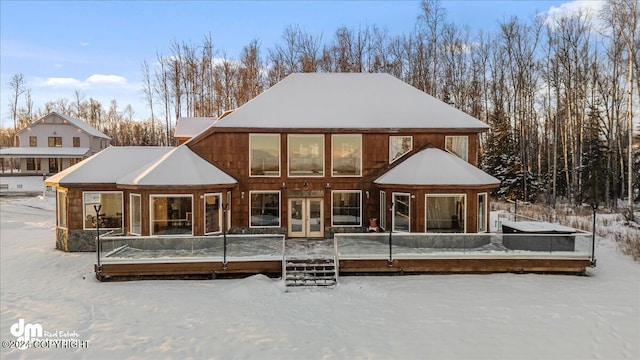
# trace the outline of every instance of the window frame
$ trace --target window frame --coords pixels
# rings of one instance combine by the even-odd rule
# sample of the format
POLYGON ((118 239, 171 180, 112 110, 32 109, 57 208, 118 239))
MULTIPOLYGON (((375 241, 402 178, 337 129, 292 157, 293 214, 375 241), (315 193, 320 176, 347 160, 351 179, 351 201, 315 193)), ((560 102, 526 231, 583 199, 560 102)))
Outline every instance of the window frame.
POLYGON ((75 147, 80 147, 80 143, 81 143, 80 137, 72 137, 72 146, 75 147))
POLYGON ((331 193, 331 227, 337 227, 335 228, 346 227, 363 227, 363 221, 362 217, 363 211, 363 205, 362 190, 333 190, 331 193), (352 224, 335 224, 334 219, 335 214, 334 211, 334 193, 357 193, 359 196, 359 224, 356 225, 352 224))
POLYGON ((142 229, 142 198, 141 194, 131 193, 129 199, 129 234, 140 236, 142 229), (139 232, 135 232, 133 223, 134 221, 134 215, 133 200, 134 196, 138 198, 139 204, 138 214, 140 223, 138 227, 139 232))
POLYGON ((209 235, 218 234, 222 233, 222 226, 226 225, 224 223, 223 214, 224 212, 222 200, 222 192, 216 193, 205 193, 203 196, 203 231, 204 235, 209 235), (207 200, 206 202, 208 196, 214 197, 218 197, 219 204, 218 213, 218 222, 219 230, 212 232, 207 232, 207 200))
POLYGON ((462 196, 464 200, 463 207, 463 219, 464 223, 463 232, 445 232, 449 234, 467 234, 467 223, 466 219, 467 215, 467 206, 468 204, 467 199, 467 195, 464 193, 434 193, 430 194, 425 194, 424 203, 425 212, 424 215, 425 224, 425 228, 424 233, 434 233, 439 234, 444 233, 442 232, 429 232, 428 223, 428 212, 427 197, 457 197, 462 196))
POLYGON ((38 137, 36 136, 29 136, 29 147, 37 147, 38 145, 38 137))
MULTIPOLYGON (((120 213, 124 215, 124 200, 123 191, 82 191, 82 200, 83 216, 82 220, 83 226, 83 230, 95 230, 97 227, 86 227, 86 215, 87 217, 86 208, 87 204, 85 202, 85 194, 120 194, 120 213)), ((117 229, 122 229, 124 226, 124 218, 121 218, 121 222, 120 227, 100 227, 100 229, 110 230, 117 229)))
POLYGON ((249 228, 280 228, 282 225, 282 198, 281 191, 275 190, 253 190, 249 192, 249 211, 248 222, 249 228), (255 194, 275 194, 278 193, 278 225, 269 225, 265 226, 259 225, 252 225, 252 202, 253 204, 252 195, 255 194))
MULTIPOLYGON (((57 200, 56 207, 56 216, 57 214, 56 223, 57 227, 63 229, 67 229, 67 200, 68 194, 66 190, 57 189, 56 200, 57 200), (60 198, 62 194, 63 199, 60 198)), ((84 218, 83 223, 84 225, 84 218)))
POLYGON ((390 135, 389 138, 389 164, 393 163, 407 154, 413 150, 413 136, 411 135, 390 135), (402 143, 405 137, 410 139, 410 144, 409 149, 400 155, 394 158, 392 152, 393 148, 392 147, 392 140, 397 139, 399 139, 402 143))
POLYGON ((154 209, 153 198, 191 198, 191 209, 190 213, 193 214, 194 207, 194 198, 193 194, 149 194, 149 235, 153 237, 180 237, 193 236, 194 232, 194 226, 193 215, 191 221, 191 234, 168 234, 170 235, 162 234, 154 234, 153 227, 155 221, 153 217, 154 213, 154 209))
POLYGON ((281 134, 277 133, 250 133, 249 136, 249 177, 281 177, 282 173, 282 163, 281 134), (252 172, 252 153, 253 155, 252 146, 252 137, 277 137, 277 141, 278 145, 277 149, 278 151, 278 170, 277 175, 254 175, 252 172))
POLYGON ((467 162, 469 162, 469 136, 467 135, 453 135, 449 136, 445 136, 445 150, 452 154, 457 156, 463 160, 467 162), (453 149, 449 149, 448 144, 448 140, 452 138, 452 145, 453 143, 453 139, 455 139, 456 138, 462 138, 466 139, 466 153, 464 157, 463 157, 456 153, 453 149))
POLYGON ((325 177, 325 166, 325 134, 287 134, 287 176, 291 178, 303 178, 307 177, 316 178, 325 177), (323 146, 320 152, 321 156, 322 172, 319 174, 307 174, 291 175, 291 137, 302 137, 311 138, 315 137, 323 140, 319 143, 323 146))
POLYGON ((331 134, 331 176, 339 178, 342 177, 362 177, 363 171, 362 166, 363 168, 363 149, 362 134, 331 134), (358 137, 359 141, 359 155, 358 170, 359 170, 357 174, 341 175, 335 175, 334 164, 335 157, 334 154, 334 147, 336 144, 335 138, 339 138, 340 137, 358 137))
POLYGON ((477 196, 477 229, 476 229, 478 233, 486 233, 488 230, 487 224, 488 220, 488 195, 487 191, 482 193, 478 193, 477 196), (484 215, 484 221, 480 223, 480 197, 483 196, 484 198, 484 211, 483 209, 484 215), (482 224, 482 230, 480 230, 480 224, 482 224))
POLYGON ((49 136, 48 139, 48 147, 62 147, 62 137, 56 136, 49 136), (52 144, 53 142, 53 146, 52 144), (59 146, 58 144, 59 142, 59 146))
POLYGON ((380 206, 379 223, 378 225, 383 228, 386 229, 386 193, 383 189, 380 192, 379 204, 380 206))

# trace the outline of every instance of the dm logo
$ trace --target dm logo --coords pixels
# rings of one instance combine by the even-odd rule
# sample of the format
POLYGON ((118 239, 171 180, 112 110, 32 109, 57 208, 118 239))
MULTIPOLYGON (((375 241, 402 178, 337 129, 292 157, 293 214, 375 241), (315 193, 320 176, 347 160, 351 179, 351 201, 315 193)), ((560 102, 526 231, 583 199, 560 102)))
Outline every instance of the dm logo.
POLYGON ((23 350, 27 348, 29 343, 31 339, 35 338, 39 338, 43 337, 43 328, 41 324, 25 324, 24 319, 20 318, 17 323, 14 323, 10 328, 11 334, 17 338, 16 340, 19 348, 23 350))

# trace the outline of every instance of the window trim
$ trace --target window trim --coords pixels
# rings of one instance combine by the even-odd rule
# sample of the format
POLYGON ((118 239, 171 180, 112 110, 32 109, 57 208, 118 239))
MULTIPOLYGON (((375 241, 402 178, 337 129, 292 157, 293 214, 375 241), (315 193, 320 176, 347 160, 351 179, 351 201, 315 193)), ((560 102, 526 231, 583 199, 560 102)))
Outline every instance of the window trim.
POLYGON ((149 194, 149 235, 152 237, 180 237, 193 236, 194 232, 194 223, 192 215, 191 234, 173 234, 167 235, 161 234, 157 235, 153 234, 153 226, 154 222, 153 215, 153 198, 167 198, 174 197, 187 198, 191 198, 191 212, 193 215, 194 203, 193 198, 194 198, 193 194, 149 194))
POLYGON ((450 135, 452 136, 447 135, 446 137, 445 135, 445 145, 444 147, 446 151, 452 154, 457 156, 463 160, 467 162, 469 162, 469 136, 467 135, 450 135), (456 138, 466 138, 466 152, 465 157, 462 157, 447 148, 447 141, 450 137, 451 139, 456 138))
POLYGON ((282 198, 281 191, 277 190, 250 190, 249 193, 249 205, 248 222, 249 228, 280 228, 282 225, 282 198), (278 193, 278 226, 266 226, 252 225, 251 221, 252 199, 252 195, 257 193, 262 194, 271 194, 278 193))
POLYGON ((130 193, 129 204, 129 233, 133 235, 141 236, 142 224, 142 198, 141 194, 134 193, 130 193), (140 222, 139 229, 140 227, 140 233, 137 233, 133 231, 133 222, 134 210, 132 204, 133 206, 133 199, 134 197, 138 197, 140 206, 139 212, 140 222))
POLYGON ((224 224, 223 214, 222 191, 217 193, 205 193, 203 196, 203 231, 204 235, 209 235, 218 234, 222 233, 222 227, 224 224), (220 207, 218 210, 218 221, 220 230, 212 232, 206 232, 207 226, 206 220, 207 216, 207 201, 206 203, 207 196, 219 196, 219 201, 220 207))
MULTIPOLYGON (((83 216, 82 218, 83 230, 94 230, 97 228, 95 227, 86 228, 86 217, 87 216, 86 212, 85 193, 112 194, 120 194, 121 198, 121 214, 124 214, 124 198, 123 191, 82 191, 82 200, 83 216)), ((100 229, 110 230, 115 229, 121 229, 124 225, 124 217, 121 220, 121 226, 114 228, 100 227, 100 229)))
MULTIPOLYGON (((427 200, 428 197, 445 197, 462 196, 464 200, 464 215, 463 213, 464 221, 464 228, 462 233, 458 232, 452 232, 451 234, 467 234, 467 208, 468 204, 467 199, 467 193, 432 193, 430 194, 425 194, 424 203, 424 219, 425 223, 424 224, 425 228, 424 232, 429 234, 427 223, 428 219, 427 215, 428 211, 427 200)), ((440 233, 433 233, 436 234, 442 234, 440 233)))
POLYGON ((362 190, 332 190, 331 193, 331 227, 341 228, 348 227, 362 227, 363 225, 362 213, 363 213, 363 206, 362 190), (358 225, 336 225, 334 222, 334 193, 359 193, 359 218, 360 220, 358 225))
POLYGON ((383 190, 381 190, 379 196, 380 213, 379 216, 379 223, 378 225, 382 228, 386 229, 386 192, 383 190))
POLYGON ((392 192, 392 199, 393 209, 391 214, 392 216, 391 231, 398 233, 410 233, 411 231, 411 195, 410 193, 402 192, 392 192), (408 227, 408 231, 398 230, 395 229, 395 216, 396 218, 395 211, 396 204, 395 199, 396 195, 407 196, 409 199, 408 206, 409 210, 408 219, 409 222, 408 227))
POLYGON ((249 170, 249 177, 254 177, 259 178, 263 177, 270 178, 277 177, 281 177, 282 173, 282 164, 281 133, 249 133, 249 165, 248 163, 249 170), (278 175, 252 175, 252 153, 253 153, 251 144, 253 140, 251 140, 253 136, 261 136, 265 137, 268 136, 277 136, 278 140, 278 175))
POLYGON ((325 161, 326 163, 325 154, 325 134, 287 134, 287 176, 291 178, 306 178, 304 177, 318 178, 325 177, 325 161), (322 173, 317 175, 301 174, 303 175, 291 175, 291 163, 290 140, 292 136, 297 137, 316 137, 321 138, 322 149, 321 154, 322 158, 321 162, 322 164, 322 173))
POLYGON ((389 138, 389 147, 388 151, 389 155, 389 164, 393 163, 398 160, 400 159, 413 150, 413 136, 411 135, 390 135, 389 138), (410 149, 405 152, 399 156, 393 159, 391 143, 392 139, 393 138, 408 138, 406 137, 410 138, 410 149))
MULTIPOLYGON (((68 229, 68 216, 67 218, 68 210, 68 190, 57 189, 56 200, 56 226, 61 229, 68 229), (64 194, 64 214, 60 214, 60 194, 64 194), (60 224, 60 218, 64 216, 65 222, 64 226, 60 224)), ((83 225, 84 223, 84 217, 83 219, 83 225)))
MULTIPOLYGON (((477 201, 476 205, 477 209, 477 230, 476 228, 477 233, 484 233, 488 232, 488 225, 487 227, 488 219, 488 195, 487 191, 482 193, 477 193, 477 201), (479 203, 480 205, 480 196, 484 196, 485 197, 484 206, 484 212, 485 220, 483 224, 484 230, 480 232, 480 218, 479 214, 480 208, 479 203)), ((466 224, 465 222, 465 226, 466 228, 466 224)), ((465 227, 465 231, 466 233, 466 229, 465 227)))
POLYGON ((331 173, 331 177, 342 178, 347 178, 362 177, 363 171, 363 149, 362 134, 331 134, 331 173), (360 154, 359 159, 359 173, 355 175, 334 175, 334 153, 335 137, 345 137, 349 136, 357 136, 360 142, 359 151, 360 154))

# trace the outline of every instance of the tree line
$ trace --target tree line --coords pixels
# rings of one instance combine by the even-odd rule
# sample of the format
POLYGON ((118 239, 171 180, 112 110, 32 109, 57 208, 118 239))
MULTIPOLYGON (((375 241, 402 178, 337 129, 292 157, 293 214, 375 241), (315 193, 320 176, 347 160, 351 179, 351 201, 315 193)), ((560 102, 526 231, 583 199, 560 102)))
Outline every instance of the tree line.
POLYGON ((640 157, 631 147, 634 110, 640 97, 639 59, 640 39, 638 20, 638 2, 634 0, 609 0, 597 14, 584 11, 554 17, 535 14, 526 19, 514 17, 499 22, 493 32, 476 32, 448 20, 445 9, 438 0, 423 0, 418 8, 414 30, 396 36, 376 25, 366 25, 355 28, 341 27, 328 37, 307 32, 297 24, 284 28, 280 42, 265 51, 257 38, 246 45, 235 59, 216 46, 212 34, 195 44, 176 40, 170 42, 167 53, 157 53, 151 62, 141 64, 144 85, 142 91, 151 118, 134 122, 131 105, 120 108, 115 100, 106 106, 76 91, 72 100, 61 99, 47 103, 43 109, 33 110, 29 90, 24 90, 24 80, 13 78, 11 107, 15 129, 53 110, 83 119, 112 137, 115 145, 171 145, 173 124, 178 117, 218 116, 226 110, 237 108, 293 72, 386 72, 487 123, 491 129, 480 140, 480 166, 503 182, 494 195, 510 199, 544 201, 554 206, 559 196, 574 203, 599 202, 615 206, 618 199, 638 197, 640 157), (25 97, 25 106, 18 106, 18 99, 25 97))

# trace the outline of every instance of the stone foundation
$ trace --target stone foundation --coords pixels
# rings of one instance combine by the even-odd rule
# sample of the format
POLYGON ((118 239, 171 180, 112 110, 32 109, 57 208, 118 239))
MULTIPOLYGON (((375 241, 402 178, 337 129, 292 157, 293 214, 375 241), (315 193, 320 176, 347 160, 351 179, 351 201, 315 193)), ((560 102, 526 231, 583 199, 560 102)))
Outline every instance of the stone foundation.
MULTIPOLYGON (((60 228, 56 228, 56 249, 69 252, 95 252, 96 250, 95 242, 96 232, 95 230, 71 230, 60 228)), ((101 230, 100 233, 102 235, 113 230, 101 230)))

